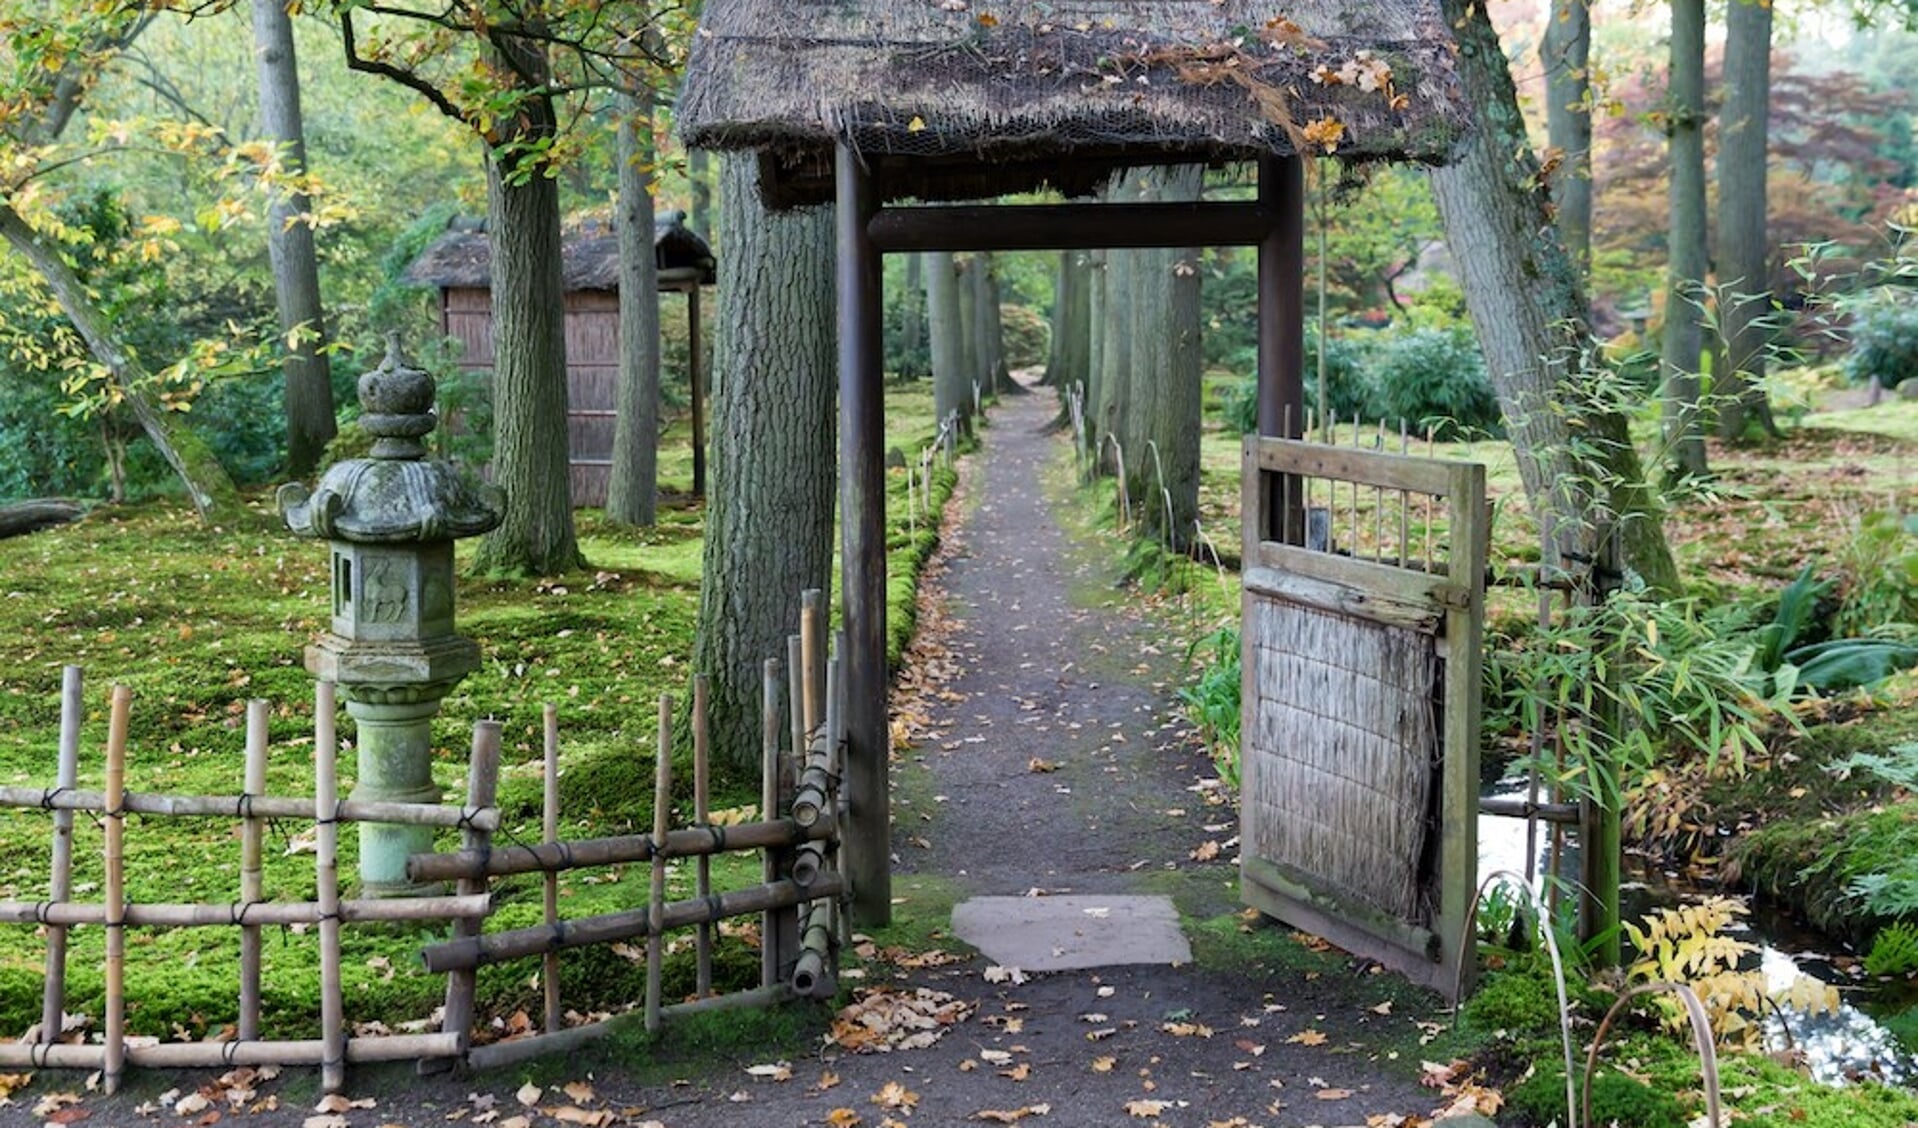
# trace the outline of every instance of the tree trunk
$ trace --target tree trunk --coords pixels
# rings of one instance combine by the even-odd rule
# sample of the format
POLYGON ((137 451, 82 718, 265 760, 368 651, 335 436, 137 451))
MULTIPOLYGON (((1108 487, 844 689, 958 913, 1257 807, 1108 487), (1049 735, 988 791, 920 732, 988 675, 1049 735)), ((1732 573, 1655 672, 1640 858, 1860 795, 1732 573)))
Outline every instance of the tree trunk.
MULTIPOLYGON (((1133 250, 1108 250, 1106 257, 1102 366, 1097 379, 1097 401, 1088 404, 1089 423, 1095 442, 1100 443, 1098 464, 1116 470, 1103 444, 1108 434, 1123 443, 1126 432, 1125 417, 1133 364, 1134 328, 1133 288, 1140 252, 1133 250)), ((1119 173, 1108 193, 1108 198, 1122 203, 1138 199, 1134 186, 1135 174, 1119 173)), ((1134 460, 1134 452, 1127 447, 1122 453, 1129 466, 1134 460)))
POLYGON ((472 567, 482 574, 552 576, 582 566, 571 508, 560 218, 557 183, 536 168, 515 170, 488 159, 488 228, 492 251, 491 290, 494 354, 494 481, 508 496, 502 525, 482 538, 472 567))
POLYGON ((922 255, 906 255, 904 287, 901 304, 902 320, 901 363, 898 375, 905 379, 917 379, 925 375, 924 359, 926 310, 924 297, 923 260, 922 255))
POLYGON ((62 499, 34 499, 0 506, 0 540, 30 534, 76 521, 86 515, 86 509, 80 504, 62 499))
POLYGON ((1059 258, 1051 323, 1049 361, 1042 383, 1062 389, 1075 385, 1084 386, 1090 341, 1089 334, 1090 270, 1083 252, 1062 252, 1059 258))
POLYGON ((1540 52, 1545 71, 1548 139, 1551 147, 1559 151, 1561 163, 1551 179, 1558 228, 1567 249, 1582 277, 1589 271, 1591 221, 1593 204, 1591 170, 1592 128, 1589 63, 1591 32, 1589 0, 1553 0, 1540 52))
POLYGON ((1099 429, 1092 417, 1101 393, 1109 333, 1107 310, 1110 252, 1094 251, 1088 255, 1087 291, 1087 343, 1085 376, 1082 404, 1084 414, 1085 442, 1090 449, 1098 442, 1099 429))
POLYGON ((979 303, 982 325, 981 338, 986 360, 982 392, 989 395, 1024 394, 1026 389, 1011 378, 1005 351, 1001 288, 999 282, 996 260, 987 255, 981 257, 982 270, 979 281, 979 303))
POLYGON ((1498 393, 1531 509, 1552 532, 1544 546, 1548 566, 1582 566, 1600 559, 1601 538, 1615 532, 1622 542, 1624 561, 1655 589, 1671 592, 1679 587, 1676 567, 1664 538, 1657 496, 1648 487, 1618 406, 1594 401, 1590 376, 1582 366, 1599 355, 1587 327, 1588 311, 1576 269, 1551 224, 1505 56, 1483 6, 1471 0, 1443 0, 1443 14, 1458 38, 1460 76, 1480 123, 1454 163, 1430 172, 1435 198, 1493 383, 1498 393))
MULTIPOLYGON (((1172 252, 1160 247, 1130 251, 1131 267, 1127 292, 1129 306, 1122 314, 1122 328, 1131 338, 1125 379, 1119 390, 1120 406, 1115 430, 1125 452, 1128 490, 1141 509, 1149 509, 1156 482, 1146 446, 1154 400, 1163 388, 1170 359, 1170 345, 1165 332, 1170 301, 1172 252)), ((1164 177, 1162 169, 1152 168, 1133 173, 1137 190, 1129 197, 1142 202, 1157 202, 1163 198, 1164 177)))
POLYGON ((652 95, 648 93, 621 96, 618 148, 617 229, 619 264, 619 343, 616 417, 606 509, 608 519, 626 525, 652 526, 657 520, 657 465, 660 392, 660 323, 658 277, 654 246, 654 201, 651 193, 652 133, 652 95))
POLYGON ((951 252, 927 252, 924 261, 936 418, 942 423, 955 413, 963 419, 970 405, 970 389, 965 378, 964 326, 957 264, 951 252))
MULTIPOLYGON (((1151 341, 1151 364, 1138 369, 1144 379, 1135 379, 1134 417, 1138 420, 1139 480, 1150 485, 1139 493, 1142 511, 1151 517, 1144 534, 1165 539, 1176 551, 1184 551, 1192 543, 1198 510, 1202 388, 1200 248, 1146 251, 1150 263, 1140 291, 1153 291, 1154 320, 1137 322, 1142 337, 1151 341)), ((1166 170, 1159 198, 1176 203, 1201 199, 1203 167, 1182 166, 1166 170)))
POLYGON ((834 222, 830 207, 769 214, 757 195, 758 166, 755 156, 720 153, 720 222, 728 236, 717 298, 724 332, 715 357, 712 411, 713 479, 708 509, 694 668, 712 678, 711 730, 715 751, 725 762, 757 779, 763 661, 785 657, 787 635, 796 630, 801 591, 829 588, 836 478, 836 329, 834 315, 834 222))
POLYGON ((688 176, 691 193, 691 203, 688 222, 691 230, 705 238, 716 247, 715 234, 712 228, 711 201, 712 193, 707 150, 693 148, 688 154, 688 176))
POLYGON ((1741 440, 1754 425, 1771 435, 1778 433, 1763 386, 1771 305, 1767 225, 1767 165, 1772 11, 1769 0, 1734 0, 1728 5, 1724 62, 1725 89, 1720 119, 1718 159, 1718 249, 1725 364, 1715 370, 1718 434, 1725 440, 1741 440))
MULTIPOLYGON (((269 250, 281 329, 288 348, 283 363, 288 475, 297 478, 310 473, 337 432, 326 345, 326 332, 312 225, 300 219, 310 207, 304 194, 274 190, 267 210, 269 250)), ((303 173, 306 162, 298 73, 291 22, 284 0, 252 0, 251 10, 263 131, 280 149, 286 173, 303 173)))
POLYGON ((982 367, 981 354, 980 305, 975 281, 980 265, 979 255, 956 257, 960 352, 959 373, 955 380, 955 403, 964 432, 970 434, 975 385, 979 382, 982 367))
POLYGON ((106 314, 97 308, 87 287, 56 248, 48 244, 9 204, 0 200, 0 237, 30 262, 45 281, 63 311, 94 357, 108 372, 132 414, 183 485, 189 500, 204 521, 210 523, 219 512, 237 501, 233 482, 209 446, 174 414, 157 404, 146 389, 152 378, 134 362, 113 329, 106 314))
POLYGON ((1668 284, 1666 295, 1662 356, 1664 375, 1664 436, 1674 470, 1682 475, 1701 475, 1708 469, 1699 418, 1701 389, 1699 369, 1703 343, 1702 308, 1707 262, 1706 197, 1704 171, 1704 0, 1673 0, 1669 76, 1669 145, 1671 161, 1668 284))

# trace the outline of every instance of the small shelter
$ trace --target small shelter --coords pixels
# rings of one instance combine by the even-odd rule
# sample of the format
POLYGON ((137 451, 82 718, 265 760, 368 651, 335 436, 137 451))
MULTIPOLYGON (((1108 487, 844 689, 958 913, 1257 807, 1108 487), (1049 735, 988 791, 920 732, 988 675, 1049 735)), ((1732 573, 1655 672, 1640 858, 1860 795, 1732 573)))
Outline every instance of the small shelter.
MULTIPOLYGON (((618 321, 618 251, 616 231, 596 222, 567 235, 563 244, 571 493, 575 506, 601 506, 606 501, 615 429, 619 354, 618 321)), ((406 280, 439 289, 441 333, 462 342, 461 366, 470 370, 490 371, 493 363, 490 244, 480 221, 457 220, 406 269, 406 280)), ((686 295, 694 462, 694 494, 704 493, 703 387, 697 376, 702 370, 701 289, 716 281, 716 261, 709 243, 685 225, 683 212, 670 211, 656 218, 654 242, 660 293, 677 292, 686 295)))
MULTIPOLYGON (((846 853, 854 919, 882 923, 890 914, 883 428, 880 259, 887 252, 1249 246, 1259 253, 1258 427, 1263 436, 1297 438, 1302 422, 1304 156, 1439 163, 1448 158, 1471 119, 1456 72, 1455 47, 1435 0, 1308 0, 1284 7, 1251 0, 1006 0, 991 4, 936 0, 843 0, 830 4, 765 4, 750 0, 706 0, 678 108, 679 128, 689 147, 756 152, 762 198, 774 209, 832 202, 837 206, 843 616, 847 649, 846 853), (1256 164, 1256 199, 1189 203, 956 204, 1052 188, 1070 199, 1091 195, 1123 168, 1192 164, 1256 164)), ((1251 478, 1271 503, 1247 512, 1260 539, 1303 546, 1304 515, 1295 481, 1255 466, 1251 478)))

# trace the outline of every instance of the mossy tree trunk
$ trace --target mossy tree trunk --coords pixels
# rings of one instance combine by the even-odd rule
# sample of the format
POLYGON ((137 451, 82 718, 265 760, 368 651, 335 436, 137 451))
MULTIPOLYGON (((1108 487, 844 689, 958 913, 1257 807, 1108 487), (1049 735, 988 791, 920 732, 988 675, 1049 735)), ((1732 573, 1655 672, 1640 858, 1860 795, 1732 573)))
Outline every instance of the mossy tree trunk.
POLYGON ((1055 278, 1054 304, 1051 317, 1048 363, 1042 383, 1062 389, 1075 385, 1083 387, 1090 348, 1089 317, 1090 291, 1088 258, 1083 252, 1070 251, 1060 253, 1055 278))
POLYGON ((981 255, 979 261, 981 268, 976 282, 978 307, 980 314, 980 337, 982 356, 982 374, 981 391, 983 395, 1023 394, 1024 388, 1012 380, 1005 353, 1001 287, 999 282, 997 261, 989 255, 981 255))
MULTIPOLYGON (((287 344, 283 367, 288 475, 301 478, 313 469, 337 430, 326 343, 326 332, 313 228, 299 219, 309 208, 305 194, 275 189, 267 213, 269 253, 281 330, 287 344)), ((251 9, 262 126, 267 138, 280 147, 286 172, 297 175, 306 169, 306 153, 292 24, 284 0, 252 0, 251 9)))
POLYGON ((1719 128, 1717 239, 1725 364, 1717 367, 1717 433, 1725 440, 1741 440, 1753 427, 1774 435, 1778 432, 1762 382, 1765 374, 1771 303, 1767 223, 1767 165, 1772 11, 1769 0, 1731 0, 1727 7, 1723 97, 1719 128))
POLYGON ((654 201, 651 193, 652 135, 652 99, 650 93, 621 96, 617 149, 618 177, 616 212, 619 265, 619 347, 615 429, 605 515, 614 522, 637 526, 652 526, 657 520, 657 468, 660 391, 660 323, 658 277, 654 245, 654 201))
MULTIPOLYGON (((494 353, 494 482, 506 492, 507 506, 501 525, 481 538, 472 567, 481 574, 552 577, 583 565, 577 543, 571 503, 560 213, 557 182, 537 167, 523 167, 509 154, 488 160, 488 230, 492 249, 491 296, 494 353)), ((530 112, 530 131, 552 128, 551 103, 544 103, 544 113, 530 112)))
POLYGON ((786 656, 786 636, 796 630, 802 590, 829 590, 836 480, 836 330, 834 314, 834 223, 830 207, 770 214, 759 202, 755 157, 720 154, 720 223, 728 235, 718 294, 719 319, 726 327, 715 356, 712 413, 713 478, 709 494, 694 667, 712 680, 711 731, 716 753, 739 771, 758 778, 763 661, 786 656))
POLYGON ((1585 367, 1599 361, 1588 327, 1588 310, 1577 270, 1553 228, 1506 58, 1483 6, 1470 0, 1442 0, 1442 13, 1458 39, 1460 76, 1480 123, 1453 164, 1431 171, 1431 183, 1467 302, 1502 408, 1531 510, 1548 516, 1547 564, 1576 567, 1599 559, 1600 537, 1617 534, 1625 562, 1657 590, 1677 590, 1677 569, 1663 534, 1661 505, 1646 481, 1619 407, 1599 396, 1601 377, 1585 367))
MULTIPOLYGON (((1108 435, 1123 444, 1127 433, 1125 417, 1130 389, 1135 335, 1133 290, 1140 252, 1133 250, 1109 250, 1106 254, 1106 275, 1103 299, 1102 348, 1101 364, 1096 383, 1097 399, 1088 403, 1088 422, 1099 451, 1098 462, 1104 471, 1115 469, 1105 442, 1108 435)), ((1137 200, 1136 173, 1119 173, 1106 193, 1113 201, 1128 202, 1137 200)), ((1121 452, 1129 467, 1134 462, 1135 454, 1128 446, 1121 452)))
POLYGON ((1591 34, 1590 0, 1553 0, 1539 53, 1546 75, 1546 114, 1549 145, 1558 151, 1560 163, 1551 180, 1558 227, 1566 247, 1582 276, 1589 270, 1591 221, 1593 201, 1591 171, 1592 128, 1589 61, 1591 34))
POLYGON ((977 255, 955 255, 960 360, 954 383, 955 406, 964 432, 971 434, 974 387, 979 380, 982 367, 981 356, 980 315, 976 275, 981 266, 977 255))
POLYGON ((961 283, 954 254, 948 252, 927 252, 924 257, 924 271, 927 302, 936 418, 942 422, 956 412, 962 419, 970 406, 970 389, 966 380, 965 359, 965 338, 960 289, 961 283))
POLYGON ((1672 11, 1667 118, 1671 167, 1668 243, 1668 273, 1662 346, 1664 438, 1673 470, 1682 475, 1701 475, 1708 470, 1702 430, 1700 359, 1703 347, 1703 288, 1708 268, 1703 128, 1705 121, 1703 85, 1705 24, 1704 0, 1672 0, 1672 11))
POLYGON ((924 256, 917 254, 906 256, 904 285, 901 303, 901 363, 897 376, 907 379, 917 379, 928 374, 924 361, 926 308, 923 274, 924 256))
MULTIPOLYGON (((1130 417, 1136 420, 1138 498, 1147 520, 1141 534, 1163 539, 1179 552, 1192 543, 1198 510, 1202 396, 1201 302, 1200 247, 1145 251, 1148 261, 1138 289, 1153 292, 1151 319, 1137 321, 1142 343, 1150 341, 1150 365, 1135 365, 1134 402, 1130 417)), ((1201 196, 1203 169, 1198 166, 1182 166, 1165 171, 1158 198, 1169 201, 1197 201, 1201 196)))

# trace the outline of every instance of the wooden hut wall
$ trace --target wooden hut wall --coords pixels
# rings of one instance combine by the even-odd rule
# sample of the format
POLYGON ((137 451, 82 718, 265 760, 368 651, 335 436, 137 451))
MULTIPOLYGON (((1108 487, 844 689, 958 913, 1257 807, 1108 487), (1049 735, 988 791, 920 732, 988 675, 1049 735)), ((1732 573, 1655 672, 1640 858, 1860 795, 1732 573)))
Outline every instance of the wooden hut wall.
MULTIPOLYGON (((566 295, 565 322, 569 416, 568 425, 571 494, 574 506, 603 506, 607 495, 616 413, 618 354, 618 295, 601 291, 573 291, 566 295)), ((442 331, 462 344, 461 367, 467 371, 490 372, 494 362, 490 292, 485 288, 457 287, 442 290, 442 331)))

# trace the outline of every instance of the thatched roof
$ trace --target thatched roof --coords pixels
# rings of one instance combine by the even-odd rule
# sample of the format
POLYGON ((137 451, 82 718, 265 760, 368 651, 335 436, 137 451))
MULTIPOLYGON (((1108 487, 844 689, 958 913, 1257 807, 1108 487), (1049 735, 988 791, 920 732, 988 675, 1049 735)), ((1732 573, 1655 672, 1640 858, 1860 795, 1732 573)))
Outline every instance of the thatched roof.
MULTIPOLYGON (((471 221, 457 220, 406 269, 405 277, 410 283, 446 288, 490 288, 491 250, 484 227, 471 221)), ((568 234, 563 241, 563 284, 568 292, 590 290, 614 292, 618 290, 618 249, 616 232, 604 223, 592 223, 568 234)), ((716 260, 709 244, 684 224, 684 212, 670 211, 656 217, 654 242, 657 266, 663 272, 681 272, 680 277, 710 285, 715 279, 716 260)))
POLYGON ((809 3, 707 0, 677 109, 682 136, 691 147, 762 151, 762 190, 776 207, 831 199, 832 146, 844 136, 875 166, 884 197, 935 199, 983 198, 1048 185, 1072 195, 1087 194, 1119 166, 1183 160, 1216 164, 1301 151, 1365 158, 1443 162, 1470 121, 1453 60, 1454 44, 1434 0, 1303 0, 1287 5, 1247 0, 819 0, 809 3))

